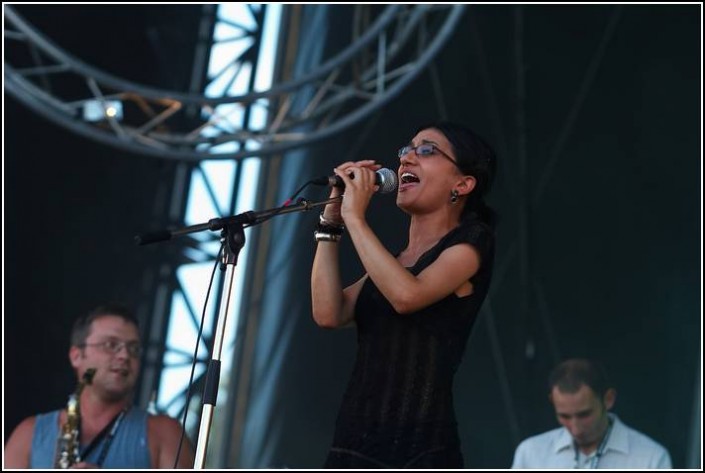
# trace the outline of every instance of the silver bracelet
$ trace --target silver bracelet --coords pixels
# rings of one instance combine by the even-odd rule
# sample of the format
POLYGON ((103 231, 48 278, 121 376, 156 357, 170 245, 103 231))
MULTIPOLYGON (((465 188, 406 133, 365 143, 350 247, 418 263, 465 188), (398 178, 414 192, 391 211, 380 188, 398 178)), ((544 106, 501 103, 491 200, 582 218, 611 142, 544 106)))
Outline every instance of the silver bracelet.
POLYGON ((336 243, 340 241, 342 235, 338 234, 326 233, 318 230, 314 232, 315 241, 318 242, 324 241, 327 242, 332 242, 336 243))

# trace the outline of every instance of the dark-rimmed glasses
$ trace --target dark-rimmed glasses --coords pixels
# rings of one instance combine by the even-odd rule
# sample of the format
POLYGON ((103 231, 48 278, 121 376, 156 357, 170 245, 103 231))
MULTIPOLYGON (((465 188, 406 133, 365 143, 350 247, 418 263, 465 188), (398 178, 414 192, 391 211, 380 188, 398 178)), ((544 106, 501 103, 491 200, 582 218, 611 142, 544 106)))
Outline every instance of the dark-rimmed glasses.
POLYGON ((118 354, 123 347, 125 347, 128 354, 132 357, 137 358, 141 355, 142 349, 140 342, 134 341, 129 342, 116 340, 107 340, 107 341, 95 343, 85 343, 78 346, 82 347, 86 347, 86 346, 99 348, 99 349, 108 354, 118 354))
POLYGON ((418 157, 427 157, 432 156, 438 152, 443 157, 450 161, 459 169, 458 163, 449 155, 443 151, 433 144, 428 143, 424 143, 417 146, 406 145, 398 150, 398 157, 401 158, 413 150, 418 157))

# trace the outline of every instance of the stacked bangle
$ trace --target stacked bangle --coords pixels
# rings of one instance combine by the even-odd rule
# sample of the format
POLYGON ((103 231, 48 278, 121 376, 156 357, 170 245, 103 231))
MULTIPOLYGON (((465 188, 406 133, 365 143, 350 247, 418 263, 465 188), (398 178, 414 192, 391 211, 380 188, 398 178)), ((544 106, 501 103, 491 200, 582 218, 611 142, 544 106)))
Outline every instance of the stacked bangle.
POLYGON ((319 217, 319 226, 329 227, 332 228, 340 230, 344 230, 344 224, 331 221, 331 220, 325 218, 323 213, 321 213, 319 217))
POLYGON ((315 240, 318 242, 322 241, 333 242, 339 242, 342 236, 344 229, 344 224, 333 222, 325 218, 322 213, 321 213, 317 227, 314 232, 315 240))

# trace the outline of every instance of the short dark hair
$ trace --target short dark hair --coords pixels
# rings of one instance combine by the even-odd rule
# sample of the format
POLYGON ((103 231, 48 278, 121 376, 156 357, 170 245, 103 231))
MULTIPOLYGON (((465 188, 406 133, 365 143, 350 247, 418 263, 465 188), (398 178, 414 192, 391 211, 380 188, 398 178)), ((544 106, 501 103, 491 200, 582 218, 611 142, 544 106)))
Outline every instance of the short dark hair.
POLYGON ((467 174, 475 177, 477 182, 475 192, 483 197, 490 191, 496 172, 497 160, 495 152, 485 139, 468 127, 457 123, 446 121, 428 123, 417 129, 416 135, 423 130, 432 128, 441 132, 448 140, 452 147, 456 157, 458 167, 467 174))
POLYGON ((550 393, 556 386, 561 392, 568 393, 574 393, 578 391, 583 384, 592 389, 598 398, 602 399, 607 390, 612 387, 603 366, 597 362, 592 360, 575 358, 566 360, 555 367, 549 375, 548 385, 550 393))
POLYGON ((128 308, 119 304, 110 303, 96 307, 84 316, 80 317, 74 322, 71 333, 71 346, 80 346, 84 344, 89 334, 90 328, 94 320, 106 316, 117 316, 134 325, 139 330, 139 323, 133 312, 128 308))

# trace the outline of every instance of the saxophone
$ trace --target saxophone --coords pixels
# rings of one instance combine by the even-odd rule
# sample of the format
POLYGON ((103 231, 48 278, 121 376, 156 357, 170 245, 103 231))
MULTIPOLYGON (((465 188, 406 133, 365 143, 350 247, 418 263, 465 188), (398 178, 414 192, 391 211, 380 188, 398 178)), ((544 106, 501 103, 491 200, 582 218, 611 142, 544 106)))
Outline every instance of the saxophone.
POLYGON ((96 368, 89 368, 84 373, 82 379, 77 386, 76 391, 69 396, 67 407, 67 419, 61 428, 58 436, 54 468, 58 469, 65 469, 69 468, 76 463, 80 462, 80 396, 85 386, 91 383, 96 371, 96 368))

